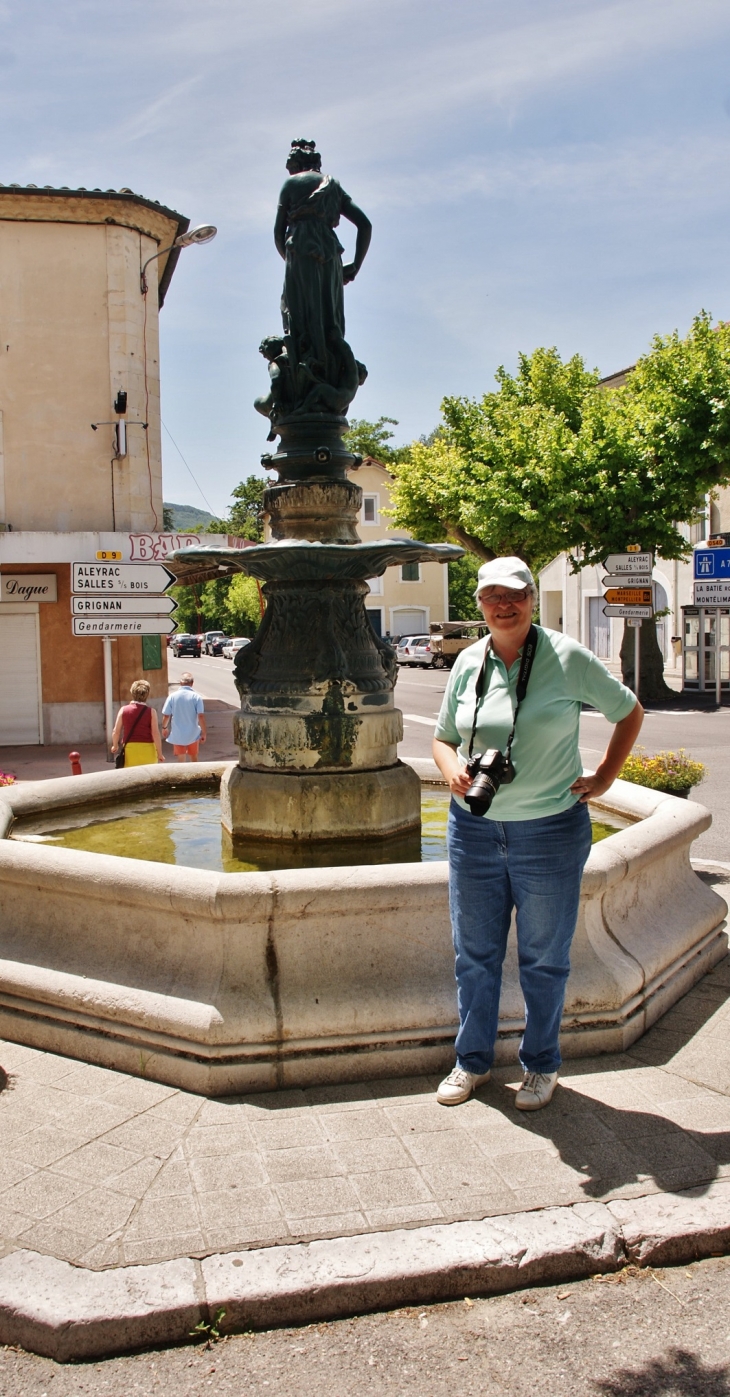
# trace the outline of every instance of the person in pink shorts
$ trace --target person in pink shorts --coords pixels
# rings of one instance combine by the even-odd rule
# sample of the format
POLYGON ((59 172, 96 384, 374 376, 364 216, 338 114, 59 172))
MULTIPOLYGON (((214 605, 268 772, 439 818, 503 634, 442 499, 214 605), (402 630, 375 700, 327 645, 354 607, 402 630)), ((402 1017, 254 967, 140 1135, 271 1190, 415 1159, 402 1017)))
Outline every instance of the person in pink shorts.
POLYGON ((198 761, 199 744, 206 741, 206 722, 203 699, 193 688, 193 677, 189 672, 181 675, 180 686, 177 692, 169 694, 163 706, 163 722, 162 731, 163 739, 172 745, 175 756, 179 761, 198 761))

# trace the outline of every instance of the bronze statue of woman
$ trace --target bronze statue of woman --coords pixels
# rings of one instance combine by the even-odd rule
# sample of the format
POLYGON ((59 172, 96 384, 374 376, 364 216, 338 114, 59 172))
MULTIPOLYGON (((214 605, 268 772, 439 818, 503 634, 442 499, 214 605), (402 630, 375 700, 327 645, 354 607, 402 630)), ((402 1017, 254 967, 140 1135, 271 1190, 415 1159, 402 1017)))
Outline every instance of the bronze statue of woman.
MULTIPOLYGON (((321 158, 312 141, 294 140, 287 162, 288 177, 281 191, 274 230, 275 244, 286 265, 281 309, 288 356, 295 382, 301 381, 303 392, 297 396, 312 398, 312 382, 318 382, 347 396, 352 373, 353 357, 344 339, 345 329, 343 285, 355 279, 367 252, 371 236, 371 223, 336 180, 321 173, 321 158), (334 232, 342 216, 357 228, 356 248, 353 262, 342 267, 343 248, 334 232)), ((348 401, 358 385, 354 382, 348 401)))

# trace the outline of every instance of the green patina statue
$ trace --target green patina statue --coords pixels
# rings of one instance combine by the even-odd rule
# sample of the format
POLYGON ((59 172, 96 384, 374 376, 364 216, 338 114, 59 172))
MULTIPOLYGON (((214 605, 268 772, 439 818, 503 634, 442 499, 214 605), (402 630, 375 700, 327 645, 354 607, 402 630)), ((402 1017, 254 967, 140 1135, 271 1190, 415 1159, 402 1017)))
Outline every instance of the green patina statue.
POLYGON ((321 158, 312 141, 294 140, 287 162, 288 177, 281 191, 274 229, 275 244, 286 265, 282 303, 283 337, 269 336, 260 344, 261 353, 268 359, 271 382, 268 396, 256 399, 255 407, 272 421, 271 441, 278 422, 302 415, 344 416, 367 371, 355 358, 345 338, 343 285, 355 279, 367 252, 371 236, 371 223, 334 178, 321 173, 321 158), (334 231, 342 216, 355 225, 357 233, 354 261, 342 266, 342 247, 334 231))

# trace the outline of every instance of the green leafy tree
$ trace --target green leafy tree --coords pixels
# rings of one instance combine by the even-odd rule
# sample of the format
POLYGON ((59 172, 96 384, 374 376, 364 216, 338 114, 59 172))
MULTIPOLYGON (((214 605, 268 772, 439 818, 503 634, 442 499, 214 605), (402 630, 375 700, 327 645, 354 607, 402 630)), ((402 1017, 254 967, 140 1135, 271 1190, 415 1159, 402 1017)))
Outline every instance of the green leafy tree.
POLYGON ((263 540, 264 491, 267 483, 263 477, 251 474, 232 490, 233 503, 226 518, 210 520, 204 532, 216 534, 227 534, 258 541, 263 540))
POLYGON ((481 620, 482 617, 474 596, 477 583, 477 575, 481 560, 472 553, 467 553, 455 562, 448 563, 448 580, 449 616, 451 620, 481 620))
POLYGON ((229 582, 225 603, 226 624, 224 628, 232 635, 253 637, 261 620, 261 593, 254 578, 238 573, 229 582))
POLYGON ((383 416, 374 423, 365 419, 353 419, 344 437, 344 441, 350 450, 365 457, 372 457, 387 466, 405 459, 408 455, 410 448, 406 446, 397 448, 391 446, 394 434, 389 427, 398 425, 398 420, 383 416))
MULTIPOLYGON (((516 552, 537 569, 563 550, 569 551, 575 571, 635 542, 669 559, 687 557, 691 548, 677 524, 695 517, 706 493, 730 480, 730 325, 714 326, 705 312, 696 318, 688 335, 657 336, 622 388, 605 391, 577 354, 564 364, 554 348, 520 356, 517 374, 497 371, 498 389, 480 399, 446 398, 442 406, 443 427, 433 444, 415 443, 404 461, 393 464, 395 523, 427 541, 452 537, 481 559, 516 552)), ((642 697, 660 698, 668 694, 654 625, 641 627, 642 697)), ((625 677, 632 678, 628 633, 623 651, 625 677)))

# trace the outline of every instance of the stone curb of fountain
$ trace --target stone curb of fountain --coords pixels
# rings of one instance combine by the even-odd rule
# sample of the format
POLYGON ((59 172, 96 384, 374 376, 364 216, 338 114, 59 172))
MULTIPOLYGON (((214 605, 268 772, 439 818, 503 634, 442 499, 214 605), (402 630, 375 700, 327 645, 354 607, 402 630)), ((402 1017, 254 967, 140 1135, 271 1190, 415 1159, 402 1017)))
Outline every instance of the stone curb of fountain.
POLYGON ((221 1332, 229 1333, 330 1320, 361 1312, 437 1302, 472 1295, 496 1294, 542 1283, 554 1284, 617 1271, 630 1264, 646 1266, 682 1263, 726 1252, 730 1246, 730 1178, 698 1189, 602 1203, 589 1202, 487 1219, 213 1255, 199 1261, 190 1258, 97 1272, 23 1249, 0 1259, 0 1343, 17 1346, 61 1362, 87 1360, 146 1347, 185 1343, 197 1323, 209 1324, 222 1308, 221 1332))

